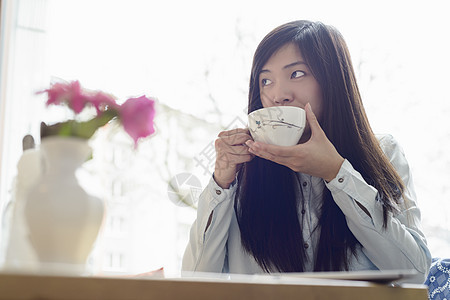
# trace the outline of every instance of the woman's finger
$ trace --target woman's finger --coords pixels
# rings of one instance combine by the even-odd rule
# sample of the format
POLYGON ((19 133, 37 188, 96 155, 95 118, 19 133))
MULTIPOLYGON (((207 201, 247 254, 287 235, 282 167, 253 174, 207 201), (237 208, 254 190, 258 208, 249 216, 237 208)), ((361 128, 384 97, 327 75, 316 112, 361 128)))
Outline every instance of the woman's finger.
POLYGON ((230 136, 243 133, 247 133, 248 134, 249 132, 247 128, 235 128, 235 129, 223 131, 218 134, 219 137, 230 136))
POLYGON ((222 166, 238 165, 239 164, 250 161, 255 156, 250 153, 246 154, 238 154, 228 153, 224 152, 226 153, 221 153, 217 155, 216 160, 222 164, 222 166))
POLYGON ((229 155, 227 154, 236 155, 251 155, 251 154, 248 150, 248 146, 247 146, 242 142, 240 142, 236 145, 229 145, 230 141, 229 140, 228 142, 226 137, 224 138, 220 138, 216 139, 215 144, 216 152, 217 156, 222 155, 229 155))
POLYGON ((277 163, 283 165, 290 167, 291 158, 283 156, 275 155, 269 152, 255 149, 253 148, 249 148, 249 152, 257 156, 277 163))
POLYGON ((318 121, 316 116, 312 110, 310 103, 307 103, 306 107, 305 105, 306 118, 308 123, 311 130, 311 135, 313 135, 316 131, 316 133, 323 132, 323 131, 318 121))
POLYGON ((242 154, 249 154, 249 148, 245 145, 237 145, 229 147, 229 152, 233 154, 239 155, 242 154))
POLYGON ((237 133, 239 134, 229 135, 228 135, 220 137, 218 138, 227 144, 231 146, 238 145, 242 145, 247 141, 252 139, 250 135, 243 133, 237 133))
POLYGON ((280 146, 268 144, 267 143, 255 142, 251 140, 249 140, 244 143, 249 147, 249 148, 255 152, 262 154, 265 153, 269 156, 290 157, 294 156, 296 153, 296 147, 298 147, 298 145, 292 146, 280 146))
POLYGON ((302 145, 288 146, 290 147, 273 145, 264 143, 250 141, 245 144, 249 146, 249 152, 259 157, 272 161, 290 168, 294 170, 294 171, 298 171, 298 164, 302 161, 304 156, 302 152, 299 148, 302 145))

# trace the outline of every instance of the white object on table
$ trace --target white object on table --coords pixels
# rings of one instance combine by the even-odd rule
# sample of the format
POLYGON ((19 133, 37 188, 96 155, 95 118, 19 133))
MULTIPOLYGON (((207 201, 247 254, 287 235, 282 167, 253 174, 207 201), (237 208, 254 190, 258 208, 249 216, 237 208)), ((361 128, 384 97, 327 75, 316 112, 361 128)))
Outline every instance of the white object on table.
POLYGON ((35 253, 29 242, 27 228, 24 217, 24 207, 25 199, 30 188, 35 184, 42 174, 41 155, 39 149, 29 148, 24 151, 17 165, 17 175, 14 182, 10 209, 11 211, 9 228, 7 236, 7 240, 4 265, 4 269, 17 268, 28 268, 32 269, 36 266, 37 262, 35 253))

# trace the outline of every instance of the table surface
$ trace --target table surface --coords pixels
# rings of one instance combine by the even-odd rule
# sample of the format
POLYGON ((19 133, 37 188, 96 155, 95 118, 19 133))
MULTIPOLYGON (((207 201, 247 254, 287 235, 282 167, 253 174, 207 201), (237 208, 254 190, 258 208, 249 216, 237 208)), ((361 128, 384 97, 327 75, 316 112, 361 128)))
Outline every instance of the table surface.
POLYGON ((300 299, 374 299, 396 300, 400 299, 423 300, 428 299, 426 286, 406 284, 399 286, 393 286, 389 284, 378 284, 362 281, 297 278, 288 278, 244 276, 236 278, 131 278, 109 277, 85 277, 61 275, 43 275, 20 273, 0 273, 0 299, 14 300, 19 299, 72 300, 106 299, 110 300, 121 299, 181 299, 185 300, 218 299, 300 299))

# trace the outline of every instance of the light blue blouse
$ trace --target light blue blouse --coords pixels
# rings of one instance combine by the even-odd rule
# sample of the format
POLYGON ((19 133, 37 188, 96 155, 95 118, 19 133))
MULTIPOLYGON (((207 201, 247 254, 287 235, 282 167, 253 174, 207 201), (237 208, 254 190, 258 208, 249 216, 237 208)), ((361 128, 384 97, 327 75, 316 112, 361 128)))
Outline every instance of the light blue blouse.
MULTIPOLYGON (((334 200, 346 216, 348 227, 361 244, 357 250, 357 255, 350 258, 350 270, 366 270, 415 269, 420 274, 408 282, 423 283, 428 272, 431 262, 431 255, 428 249, 425 237, 420 227, 421 214, 418 207, 409 165, 401 148, 391 135, 378 136, 381 147, 405 183, 406 189, 404 195, 405 200, 399 207, 401 212, 395 215, 389 214, 387 222, 387 229, 383 229, 383 215, 381 203, 376 200, 377 190, 365 182, 361 175, 354 169, 349 161, 345 160, 335 179, 327 183, 322 179, 298 173, 298 191, 302 192, 305 200, 304 207, 299 207, 299 216, 303 216, 303 230, 304 244, 308 258, 304 271, 313 271, 315 253, 321 231, 315 229, 319 219, 319 205, 324 184, 329 189, 334 200), (356 202, 360 204, 369 212, 370 216, 362 210, 356 202)), ((241 274, 256 274, 264 272, 251 255, 245 253, 241 245, 240 232, 233 206, 236 189, 236 183, 228 189, 221 189, 212 178, 200 196, 196 220, 192 226, 190 233, 190 239, 183 258, 182 270, 200 272, 225 272, 241 274), (212 213, 211 225, 205 230, 209 217, 212 213)))

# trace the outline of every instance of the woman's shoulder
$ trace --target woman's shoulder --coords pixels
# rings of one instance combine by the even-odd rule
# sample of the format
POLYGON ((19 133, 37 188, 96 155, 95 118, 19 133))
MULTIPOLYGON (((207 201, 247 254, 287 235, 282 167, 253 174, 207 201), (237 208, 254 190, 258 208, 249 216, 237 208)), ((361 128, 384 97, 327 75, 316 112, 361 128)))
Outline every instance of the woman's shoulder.
POLYGON ((390 134, 375 134, 375 136, 381 145, 391 145, 396 143, 396 141, 394 137, 390 134))
POLYGON ((379 142, 380 146, 383 151, 388 157, 392 157, 396 154, 401 153, 403 154, 403 150, 402 148, 396 139, 390 134, 377 134, 375 135, 379 142))

